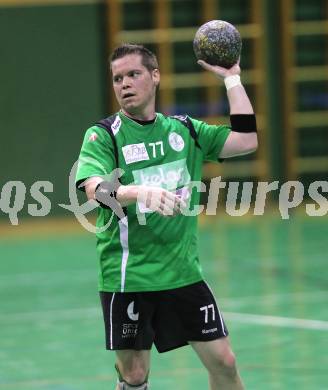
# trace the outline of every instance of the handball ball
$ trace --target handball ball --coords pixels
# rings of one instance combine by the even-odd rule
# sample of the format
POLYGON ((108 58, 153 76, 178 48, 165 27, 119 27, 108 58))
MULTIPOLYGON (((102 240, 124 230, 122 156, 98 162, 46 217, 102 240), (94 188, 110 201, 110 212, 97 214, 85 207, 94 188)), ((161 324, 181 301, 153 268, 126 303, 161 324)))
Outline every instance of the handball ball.
POLYGON ((195 54, 198 60, 203 60, 212 65, 218 65, 228 69, 237 63, 238 59, 240 56, 242 45, 241 37, 239 31, 231 24, 225 21, 219 20, 212 20, 202 25, 196 32, 193 42, 193 46, 195 54))

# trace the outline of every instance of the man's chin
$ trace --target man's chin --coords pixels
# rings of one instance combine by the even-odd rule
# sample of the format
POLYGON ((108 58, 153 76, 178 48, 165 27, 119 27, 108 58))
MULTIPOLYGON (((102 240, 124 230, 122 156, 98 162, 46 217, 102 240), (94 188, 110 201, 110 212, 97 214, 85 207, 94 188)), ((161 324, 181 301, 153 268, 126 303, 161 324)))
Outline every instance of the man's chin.
POLYGON ((136 114, 140 112, 140 107, 136 105, 131 103, 132 104, 124 104, 126 105, 122 106, 123 110, 127 112, 128 113, 132 114, 136 114))

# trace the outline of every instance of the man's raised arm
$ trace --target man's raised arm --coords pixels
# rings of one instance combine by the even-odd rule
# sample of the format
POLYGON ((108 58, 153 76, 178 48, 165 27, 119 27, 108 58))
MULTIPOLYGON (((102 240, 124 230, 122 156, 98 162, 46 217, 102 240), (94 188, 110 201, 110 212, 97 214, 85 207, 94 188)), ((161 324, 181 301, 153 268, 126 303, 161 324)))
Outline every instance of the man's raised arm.
POLYGON ((240 80, 240 67, 238 63, 229 69, 224 68, 219 66, 211 65, 199 59, 198 64, 200 65, 205 69, 214 73, 215 75, 224 80, 227 89, 227 93, 230 109, 230 119, 232 131, 228 137, 223 148, 220 153, 219 158, 227 158, 252 153, 257 149, 258 145, 256 122, 254 111, 252 105, 244 88, 240 80))

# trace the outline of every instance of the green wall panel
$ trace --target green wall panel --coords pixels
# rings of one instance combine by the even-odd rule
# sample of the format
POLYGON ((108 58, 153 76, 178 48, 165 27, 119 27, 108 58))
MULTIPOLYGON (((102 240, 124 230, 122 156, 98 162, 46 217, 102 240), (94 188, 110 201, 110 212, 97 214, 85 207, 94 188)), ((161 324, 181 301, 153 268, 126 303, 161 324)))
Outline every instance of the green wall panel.
MULTIPOLYGON (((0 190, 8 180, 22 180, 28 189, 36 180, 50 180, 54 186, 54 192, 48 196, 52 204, 52 214, 65 212, 55 205, 68 202, 68 176, 72 165, 77 158, 84 131, 99 118, 105 116, 106 108, 106 56, 104 37, 103 7, 98 4, 88 5, 32 7, 20 8, 0 8, 0 43, 1 51, 0 74, 0 129, 1 133, 0 150, 0 190)), ((22 214, 26 213, 27 203, 32 200, 27 198, 22 214)))

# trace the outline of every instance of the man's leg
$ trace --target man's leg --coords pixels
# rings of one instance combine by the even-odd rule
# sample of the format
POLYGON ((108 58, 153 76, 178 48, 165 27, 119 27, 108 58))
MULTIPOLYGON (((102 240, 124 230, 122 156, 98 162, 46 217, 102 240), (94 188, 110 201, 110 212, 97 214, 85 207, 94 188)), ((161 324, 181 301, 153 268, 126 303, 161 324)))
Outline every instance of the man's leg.
POLYGON ((240 390, 244 389, 236 367, 235 357, 231 349, 228 337, 225 337, 211 341, 203 342, 191 342, 189 343, 196 352, 204 365, 208 371, 210 387, 211 390, 240 390))
MULTIPOLYGON (((126 382, 127 384, 135 386, 145 384, 143 389, 147 389, 147 381, 150 365, 150 350, 134 351, 136 350, 116 350, 116 365, 122 380, 122 383, 126 382)), ((123 387, 118 384, 115 390, 120 390, 125 387, 123 387)))

